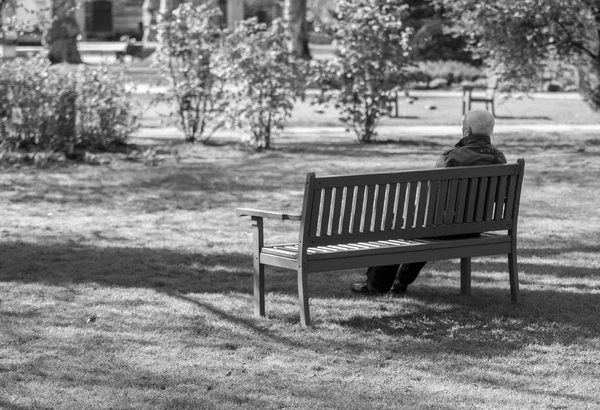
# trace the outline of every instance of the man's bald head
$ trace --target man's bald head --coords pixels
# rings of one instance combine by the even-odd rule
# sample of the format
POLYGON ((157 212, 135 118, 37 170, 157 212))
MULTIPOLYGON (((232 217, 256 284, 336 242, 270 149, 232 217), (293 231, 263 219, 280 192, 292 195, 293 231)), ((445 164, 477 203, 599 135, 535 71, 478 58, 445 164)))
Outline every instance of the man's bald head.
POLYGON ((495 121, 494 116, 489 111, 483 110, 473 110, 466 113, 463 122, 463 136, 466 137, 473 135, 484 136, 491 136, 493 132, 495 121))

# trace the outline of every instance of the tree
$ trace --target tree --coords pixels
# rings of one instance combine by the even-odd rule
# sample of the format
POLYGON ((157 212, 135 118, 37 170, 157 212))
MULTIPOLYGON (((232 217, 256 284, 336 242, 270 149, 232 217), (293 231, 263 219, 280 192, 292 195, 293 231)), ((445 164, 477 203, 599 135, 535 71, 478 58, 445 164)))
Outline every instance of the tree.
POLYGON ((320 30, 329 31, 329 27, 335 19, 336 0, 307 0, 307 20, 312 23, 314 27, 320 30))
POLYGON ((50 26, 44 35, 44 42, 48 50, 48 58, 53 64, 58 63, 65 62, 73 64, 81 64, 82 60, 77 47, 77 37, 81 33, 74 15, 76 8, 75 0, 52 0, 51 9, 51 14, 52 18, 50 26))
POLYGON ((444 33, 444 29, 452 25, 452 21, 447 19, 442 8, 436 7, 433 0, 403 0, 408 7, 407 12, 407 18, 404 23, 411 28, 414 34, 411 39, 411 52, 414 59, 422 61, 427 60, 456 60, 466 62, 471 62, 472 58, 471 54, 465 50, 465 42, 463 37, 458 35, 450 36, 444 33))
POLYGON ((290 51, 297 57, 310 60, 311 56, 309 48, 308 25, 306 18, 307 8, 307 0, 285 0, 284 14, 290 38, 290 51))
POLYGON ((470 48, 476 56, 480 55, 491 68, 504 79, 509 80, 517 88, 532 88, 541 81, 545 61, 566 62, 577 67, 579 74, 579 90, 591 107, 598 110, 600 105, 600 2, 593 0, 437 0, 438 5, 445 7, 450 18, 456 19, 457 25, 452 31, 468 36, 470 48))
POLYGON ((322 73, 318 73, 318 83, 323 91, 324 99, 333 100, 340 113, 340 120, 354 130, 359 141, 369 143, 376 137, 376 129, 382 116, 388 109, 389 103, 395 96, 395 89, 404 85, 408 79, 407 67, 409 63, 409 39, 411 30, 402 24, 407 12, 402 0, 338 0, 337 20, 333 25, 333 36, 335 47, 334 59, 326 62, 322 73), (331 90, 337 91, 332 93, 326 93, 331 90))
POLYGON ((152 41, 156 41, 156 31, 154 27, 156 23, 156 18, 160 5, 160 0, 144 0, 142 7, 142 22, 144 31, 143 38, 143 42, 152 41))
MULTIPOLYGON (((157 24, 159 16, 165 16, 169 14, 181 4, 186 2, 186 0, 144 0, 142 7, 142 17, 144 29, 143 42, 152 41, 156 41, 156 34, 155 25, 157 24)), ((199 0, 195 0, 192 4, 198 4, 199 0)))
POLYGON ((234 125, 248 131, 250 137, 249 142, 257 149, 269 149, 273 135, 279 130, 282 130, 291 114, 299 87, 298 78, 302 77, 308 63, 294 56, 287 48, 287 28, 281 19, 275 19, 270 26, 259 23, 255 17, 239 23, 229 38, 229 55, 230 61, 227 65, 227 76, 232 94, 231 101, 231 115, 234 125))
POLYGON ((175 102, 175 110, 170 114, 170 119, 176 119, 184 132, 186 141, 194 142, 199 140, 203 143, 207 142, 214 132, 226 124, 227 118, 227 110, 230 100, 223 73, 229 64, 225 56, 225 34, 219 24, 221 14, 219 9, 205 4, 195 7, 190 3, 184 3, 172 12, 171 17, 159 19, 156 27, 159 44, 156 55, 156 65, 159 69, 162 77, 167 80, 168 86, 164 98, 175 102))

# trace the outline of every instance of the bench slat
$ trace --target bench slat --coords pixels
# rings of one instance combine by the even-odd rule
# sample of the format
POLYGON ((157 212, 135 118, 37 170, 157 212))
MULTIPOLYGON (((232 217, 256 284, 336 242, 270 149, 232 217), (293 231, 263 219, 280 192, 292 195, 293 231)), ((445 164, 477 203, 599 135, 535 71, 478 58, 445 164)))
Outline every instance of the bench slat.
POLYGON ((406 205, 407 210, 406 215, 406 227, 414 227, 415 208, 416 198, 417 187, 417 183, 411 181, 409 190, 409 194, 406 205))
POLYGON ((342 212, 342 205, 343 201, 344 189, 342 188, 335 188, 335 198, 333 207, 332 224, 332 229, 331 234, 336 235, 340 234, 340 228, 342 212))
POLYGON ((333 188, 324 189, 324 199, 322 205, 322 209, 320 231, 320 236, 325 236, 329 235, 330 222, 330 213, 332 202, 333 188))
POLYGON ((497 191, 498 177, 490 177, 486 199, 485 213, 484 220, 488 221, 494 218, 492 218, 494 211, 494 207, 497 196, 497 191))
POLYGON ((516 192, 515 188, 517 183, 517 176, 509 176, 509 185, 505 208, 504 219, 513 218, 514 204, 516 192))
POLYGON ((376 191, 376 185, 368 185, 367 188, 367 201, 365 207, 365 215, 364 228, 363 228, 365 232, 371 232, 372 223, 373 219, 374 207, 376 191))
POLYGON ((309 223, 309 236, 317 236, 317 232, 319 220, 319 213, 321 201, 322 190, 315 190, 314 195, 312 199, 312 209, 316 211, 311 213, 311 217, 310 221, 306 221, 306 223, 309 223))
POLYGON ((382 232, 382 224, 385 210, 387 190, 388 186, 387 184, 382 184, 378 186, 378 190, 376 202, 375 207, 375 211, 374 232, 382 232))
POLYGON ((355 186, 350 186, 345 188, 346 192, 346 195, 344 207, 344 211, 342 225, 342 229, 341 233, 346 234, 350 233, 353 204, 355 197, 355 186))
POLYGON ((487 194, 488 178, 480 178, 477 194, 477 198, 474 221, 479 222, 483 220, 485 203, 486 195, 487 194))
POLYGON ((262 252, 263 253, 265 253, 284 257, 292 259, 297 258, 298 252, 296 251, 294 252, 282 249, 281 248, 263 247, 262 252))
POLYGON ((445 207, 449 182, 448 180, 440 180, 440 187, 439 192, 436 203, 436 214, 434 222, 434 225, 441 225, 443 222, 445 207))
POLYGON ((446 224, 452 224, 455 218, 456 201, 458 184, 458 180, 450 180, 449 187, 448 196, 445 209, 444 222, 446 224))
POLYGON ((475 218, 475 213, 476 195, 478 187, 479 179, 477 178, 470 178, 467 196, 468 194, 468 199, 465 213, 464 222, 473 222, 475 218))
POLYGON ((396 230, 402 229, 405 223, 405 214, 404 216, 406 193, 407 187, 407 183, 399 183, 399 188, 396 205, 395 219, 395 223, 394 228, 396 230))
POLYGON ((423 226, 425 223, 425 214, 427 206, 427 202, 429 187, 429 182, 422 182, 419 184, 418 203, 416 219, 416 226, 423 226))
POLYGON ((498 190, 497 191, 496 206, 494 215, 493 220, 501 220, 503 215, 504 202, 506 197, 507 176, 502 176, 499 180, 498 190))
POLYGON ((365 192, 365 186, 358 186, 357 194, 355 204, 353 216, 352 231, 353 234, 361 232, 361 222, 363 214, 363 208, 365 192))
POLYGON ((457 223, 462 223, 464 220, 465 206, 467 198, 467 194, 469 179, 461 179, 459 182, 460 187, 459 188, 459 192, 457 198, 456 212, 455 221, 457 223))
POLYGON ((429 196, 426 214, 425 222, 425 226, 429 226, 433 225, 434 221, 437 199, 440 185, 440 181, 431 181, 429 187, 429 196))
POLYGON ((388 197, 386 208, 385 223, 385 230, 390 230, 394 228, 394 222, 397 191, 398 184, 394 183, 389 184, 388 197))

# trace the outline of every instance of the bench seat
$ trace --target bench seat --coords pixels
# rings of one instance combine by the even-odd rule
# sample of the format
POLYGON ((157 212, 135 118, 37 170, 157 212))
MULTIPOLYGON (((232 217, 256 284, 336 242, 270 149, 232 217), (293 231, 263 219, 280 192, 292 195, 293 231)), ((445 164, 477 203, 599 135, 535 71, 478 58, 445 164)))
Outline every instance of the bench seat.
POLYGON ((311 273, 457 258, 461 260, 461 294, 471 294, 471 257, 504 254, 508 256, 508 265, 511 300, 516 303, 519 297, 517 259, 517 222, 525 160, 519 159, 516 164, 461 167, 373 174, 316 177, 314 173, 308 173, 301 214, 294 214, 244 208, 237 208, 236 215, 251 217, 253 232, 254 294, 255 314, 265 316, 264 269, 266 265, 289 269, 297 272, 301 322, 305 325, 310 324, 307 274, 311 273), (264 245, 263 222, 265 218, 299 223, 298 241, 294 243, 264 245))
MULTIPOLYGON (((483 233, 480 237, 462 238, 425 238, 409 240, 389 240, 349 243, 325 246, 309 247, 307 251, 308 272, 315 272, 359 268, 365 265, 365 257, 372 261, 369 266, 426 261, 509 253, 510 249, 511 239, 508 235, 502 235, 494 233, 483 233), (360 260, 353 261, 353 257, 360 260)), ((294 243, 263 246, 260 256, 260 262, 269 265, 292 269, 297 268, 298 258, 298 244, 294 243)))

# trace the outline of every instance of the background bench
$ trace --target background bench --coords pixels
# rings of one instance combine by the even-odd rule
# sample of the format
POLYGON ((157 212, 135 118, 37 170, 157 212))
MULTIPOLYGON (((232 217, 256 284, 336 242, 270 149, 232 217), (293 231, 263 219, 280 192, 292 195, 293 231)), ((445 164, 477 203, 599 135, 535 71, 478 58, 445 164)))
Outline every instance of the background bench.
POLYGON ((471 257, 501 254, 507 254, 511 300, 516 303, 519 296, 517 260, 517 220, 525 160, 519 159, 516 164, 448 168, 377 174, 318 177, 313 173, 308 173, 301 214, 289 214, 241 208, 236 209, 237 216, 251 216, 253 231, 254 280, 254 307, 256 315, 265 316, 264 265, 270 265, 297 271, 301 324, 310 325, 307 273, 320 272, 404 263, 457 258, 461 258, 461 294, 471 294, 471 257), (264 246, 263 218, 299 221, 299 242, 277 245, 264 246), (479 237, 447 237, 479 233, 479 237))
POLYGON ((489 111, 489 105, 491 105, 491 111, 494 116, 496 116, 495 111, 495 95, 498 88, 498 76, 493 76, 488 78, 486 90, 482 93, 477 93, 476 85, 472 83, 464 83, 462 87, 463 91, 462 100, 462 115, 471 110, 472 103, 478 102, 485 103, 485 109, 489 111))

